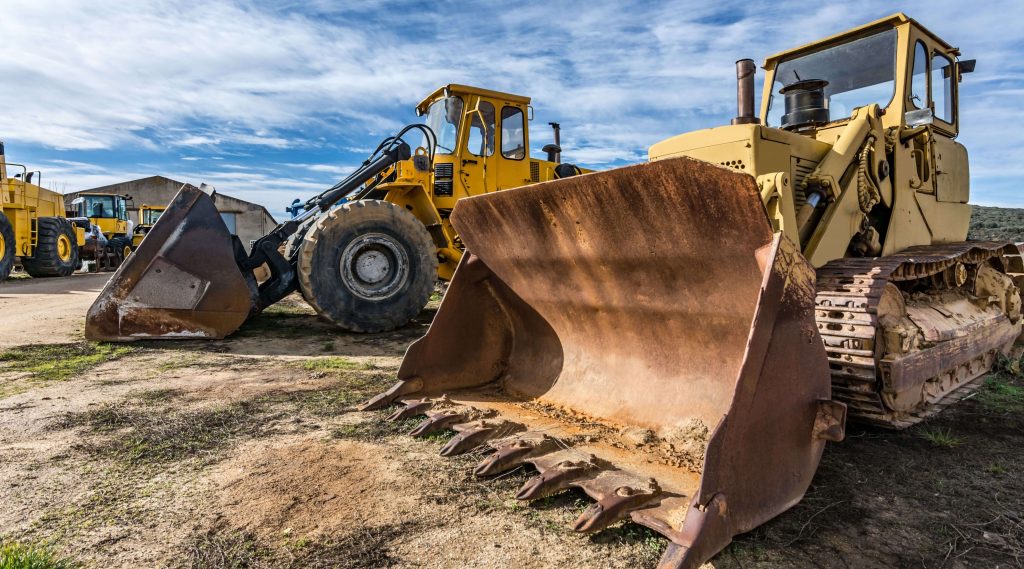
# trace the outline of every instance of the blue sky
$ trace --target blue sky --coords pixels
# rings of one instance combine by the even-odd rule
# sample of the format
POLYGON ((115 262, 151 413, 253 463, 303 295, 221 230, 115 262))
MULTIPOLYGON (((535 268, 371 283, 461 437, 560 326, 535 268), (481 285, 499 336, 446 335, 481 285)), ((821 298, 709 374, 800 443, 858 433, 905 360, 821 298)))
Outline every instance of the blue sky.
POLYGON ((649 145, 674 134, 724 124, 735 112, 734 60, 750 56, 760 64, 765 56, 903 10, 979 62, 962 86, 961 140, 971 152, 972 202, 988 205, 1024 206, 1020 183, 1024 169, 1024 128, 1017 119, 1024 96, 1024 25, 1017 2, 843 2, 600 2, 481 3, 282 0, 268 2, 139 0, 123 2, 3 0, 1 74, 7 81, 0 93, 8 160, 44 170, 44 185, 66 192, 157 174, 192 183, 209 182, 220 191, 266 205, 278 218, 292 198, 309 196, 336 182, 387 134, 416 119, 412 107, 425 95, 445 83, 466 83, 532 96, 535 109, 531 145, 535 153, 550 140, 549 120, 562 122, 565 159, 600 169, 644 160, 649 145))

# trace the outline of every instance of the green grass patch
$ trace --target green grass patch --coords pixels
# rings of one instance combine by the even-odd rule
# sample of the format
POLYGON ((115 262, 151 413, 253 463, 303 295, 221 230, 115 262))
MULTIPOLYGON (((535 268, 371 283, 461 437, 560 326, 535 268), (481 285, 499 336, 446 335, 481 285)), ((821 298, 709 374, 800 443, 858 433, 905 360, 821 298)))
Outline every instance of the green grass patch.
POLYGON ((45 547, 41 546, 10 541, 0 541, 0 569, 71 569, 81 567, 81 565, 69 559, 61 557, 45 547))
POLYGON ((105 405, 83 412, 67 413, 55 424, 59 428, 84 427, 95 433, 111 435, 101 440, 78 443, 78 448, 95 455, 111 458, 130 465, 164 463, 190 458, 214 456, 216 452, 226 447, 231 440, 243 437, 256 437, 264 433, 265 418, 261 416, 262 404, 254 402, 245 402, 205 409, 180 411, 171 409, 160 411, 149 408, 138 408, 123 402, 105 405))
POLYGON ((302 365, 304 369, 312 371, 323 371, 332 372, 358 370, 375 370, 379 368, 373 361, 357 362, 344 357, 335 357, 322 357, 306 360, 302 365))
POLYGON ((116 360, 137 351, 135 347, 117 344, 105 343, 79 342, 77 343, 29 345, 12 348, 0 353, 0 372, 30 372, 33 380, 50 381, 63 380, 80 375, 90 369, 103 363, 116 360))
POLYGON ((916 434, 934 446, 944 448, 954 448, 960 446, 966 442, 966 438, 955 435, 952 430, 948 428, 932 427, 923 427, 916 434))
POLYGON ((1024 383, 1021 379, 1002 374, 997 374, 988 377, 975 397, 978 402, 988 410, 998 413, 1024 413, 1024 383))

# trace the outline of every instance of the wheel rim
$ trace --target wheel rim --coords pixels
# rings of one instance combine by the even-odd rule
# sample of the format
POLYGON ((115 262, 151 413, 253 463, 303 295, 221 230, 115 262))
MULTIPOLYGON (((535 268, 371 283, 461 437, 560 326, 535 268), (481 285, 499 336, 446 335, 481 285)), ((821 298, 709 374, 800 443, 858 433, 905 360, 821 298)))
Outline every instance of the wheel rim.
POLYGON ((381 300, 391 297, 401 289, 408 279, 410 270, 408 256, 403 246, 391 236, 378 233, 373 233, 359 236, 348 244, 342 253, 340 265, 342 280, 347 289, 358 297, 368 300, 381 300))
POLYGON ((132 250, 130 246, 126 245, 123 249, 123 258, 126 258, 131 254, 132 250))
POLYGON ((0 233, 0 263, 5 259, 7 253, 6 250, 6 241, 2 233, 0 233))
POLYGON ((56 244, 56 250, 58 258, 63 262, 67 262, 70 261, 72 254, 72 247, 70 239, 65 235, 59 235, 56 244))

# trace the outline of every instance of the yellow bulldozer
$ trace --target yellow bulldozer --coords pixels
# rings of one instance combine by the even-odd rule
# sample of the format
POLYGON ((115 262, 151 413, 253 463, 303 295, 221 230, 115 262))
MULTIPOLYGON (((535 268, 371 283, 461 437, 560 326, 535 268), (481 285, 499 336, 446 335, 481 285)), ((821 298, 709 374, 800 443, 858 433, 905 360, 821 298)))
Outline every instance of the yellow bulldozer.
POLYGON ((297 289, 322 318, 354 332, 384 332, 408 323, 426 304, 438 278, 449 280, 463 255, 464 245, 448 219, 456 203, 464 198, 582 173, 580 168, 561 161, 560 126, 553 122, 555 143, 544 146, 547 161, 530 157, 528 127, 533 110, 527 97, 452 83, 436 90, 416 106, 416 113, 426 119, 386 138, 352 175, 293 209, 296 216, 256 241, 249 252, 227 230, 209 194, 188 185, 176 195, 135 251, 108 283, 87 315, 86 337, 97 340, 130 341, 142 338, 221 338, 235 331, 248 318, 297 289), (270 277, 258 283, 254 271, 269 268, 270 277))
POLYGON ((82 260, 91 263, 90 270, 97 271, 117 269, 133 251, 133 234, 127 210, 129 204, 132 200, 131 196, 107 193, 85 192, 79 194, 72 202, 68 215, 74 219, 87 221, 86 240, 81 252, 82 260))
POLYGON ((65 218, 64 195, 41 187, 42 172, 30 171, 23 164, 7 163, 3 145, 0 141, 0 283, 8 278, 17 259, 28 274, 33 277, 68 276, 80 267, 79 251, 84 242, 84 228, 65 218), (17 171, 12 177, 8 175, 9 167, 17 171))
POLYGON ((441 454, 491 450, 474 472, 488 478, 527 464, 537 471, 516 496, 531 501, 575 486, 597 501, 573 524, 576 531, 593 532, 625 519, 647 526, 671 540, 658 567, 696 568, 731 541, 800 501, 815 473, 825 442, 843 439, 846 417, 897 429, 917 423, 970 393, 1000 354, 1009 352, 1021 332, 1020 255, 1011 243, 966 241, 970 212, 967 150, 958 141, 960 84, 975 62, 901 13, 768 58, 760 114, 754 115, 754 65, 749 59, 737 62, 739 113, 730 125, 675 136, 649 147, 650 162, 462 200, 449 218, 467 248, 428 333, 409 347, 393 387, 363 405, 369 411, 402 402, 390 419, 425 415, 414 436, 454 430, 441 454))

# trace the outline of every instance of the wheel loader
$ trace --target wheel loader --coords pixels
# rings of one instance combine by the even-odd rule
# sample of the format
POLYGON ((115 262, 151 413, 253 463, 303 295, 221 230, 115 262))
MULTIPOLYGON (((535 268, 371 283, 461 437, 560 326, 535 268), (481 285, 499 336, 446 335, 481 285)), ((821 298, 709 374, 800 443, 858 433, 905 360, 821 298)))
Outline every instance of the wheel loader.
POLYGON ((137 249, 139 245, 148 233, 157 220, 166 208, 163 206, 155 206, 144 204, 139 208, 139 222, 134 228, 132 234, 132 248, 137 249))
POLYGON ((440 454, 481 453, 476 476, 493 477, 521 467, 535 471, 516 496, 530 501, 575 487, 596 500, 572 526, 579 532, 595 532, 625 519, 649 527, 670 539, 659 568, 696 568, 729 544, 734 535, 751 530, 802 500, 827 441, 842 441, 847 417, 898 430, 925 419, 975 389, 1000 353, 1006 353, 1021 333, 1020 254, 1008 243, 965 241, 970 213, 967 151, 956 139, 959 125, 958 88, 975 63, 958 59, 959 51, 901 13, 768 58, 760 114, 753 114, 754 66, 750 59, 737 62, 739 112, 732 124, 675 136, 649 147, 650 162, 461 200, 449 219, 467 248, 427 334, 410 346, 398 372, 399 382, 361 407, 369 411, 400 403, 389 420, 426 416, 411 434, 453 433, 440 454))
POLYGON ((86 242, 82 250, 82 260, 91 262, 93 271, 113 270, 120 266, 133 252, 133 234, 127 211, 128 203, 132 201, 132 196, 107 193, 86 192, 80 194, 72 201, 69 216, 75 219, 86 220, 90 229, 86 234, 86 242))
POLYGON ((0 283, 8 278, 17 258, 28 275, 34 277, 69 276, 80 266, 79 251, 84 242, 84 228, 67 219, 65 215, 63 195, 41 187, 41 171, 28 171, 24 165, 6 162, 4 146, 0 141, 0 283), (12 177, 8 177, 8 166, 20 171, 12 177))
POLYGON ((553 123, 555 143, 543 147, 547 160, 531 158, 527 125, 532 113, 530 98, 452 83, 435 91, 415 107, 425 123, 410 125, 380 143, 372 155, 344 180, 296 207, 298 215, 256 241, 249 252, 226 229, 209 194, 190 186, 183 187, 130 257, 108 283, 88 312, 85 336, 93 340, 130 341, 142 338, 222 338, 236 330, 245 320, 297 289, 322 318, 353 332, 382 332, 406 324, 425 306, 438 278, 449 280, 463 255, 464 244, 448 219, 454 206, 461 199, 585 172, 574 165, 561 162, 560 125, 553 123), (253 271, 269 269, 270 277, 258 283, 253 271))

